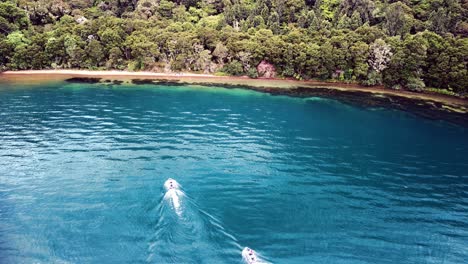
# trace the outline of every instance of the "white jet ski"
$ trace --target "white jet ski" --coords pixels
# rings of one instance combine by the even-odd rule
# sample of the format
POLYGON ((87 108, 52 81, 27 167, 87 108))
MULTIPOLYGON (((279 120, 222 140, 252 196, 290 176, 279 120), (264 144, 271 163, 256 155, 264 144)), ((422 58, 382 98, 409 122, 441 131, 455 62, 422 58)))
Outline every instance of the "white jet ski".
POLYGON ((242 256, 245 262, 249 264, 256 264, 265 263, 259 260, 255 251, 247 247, 245 247, 242 252, 242 256))
POLYGON ((166 191, 168 191, 172 189, 180 189, 180 186, 178 182, 171 178, 170 178, 164 183, 164 187, 166 191))
POLYGON ((164 199, 170 201, 177 214, 180 215, 182 214, 181 207, 181 203, 180 198, 184 196, 184 193, 179 189, 181 188, 179 183, 170 177, 164 184, 164 189, 165 187, 166 192, 164 196, 164 199))

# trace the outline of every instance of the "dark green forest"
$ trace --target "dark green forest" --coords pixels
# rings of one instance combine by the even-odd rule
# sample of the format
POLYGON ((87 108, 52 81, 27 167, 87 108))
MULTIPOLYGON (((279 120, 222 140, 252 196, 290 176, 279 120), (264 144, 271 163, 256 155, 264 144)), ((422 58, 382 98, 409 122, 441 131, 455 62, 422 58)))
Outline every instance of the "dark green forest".
POLYGON ((41 69, 112 69, 136 71, 145 70, 160 72, 171 72, 187 71, 231 75, 247 75, 253 78, 258 77, 257 65, 261 62, 274 65, 278 77, 302 79, 317 79, 359 83, 370 86, 382 84, 389 88, 419 91, 436 88, 443 89, 448 93, 466 94, 468 90, 468 0, 407 0, 403 1, 379 0, 139 0, 0 0, 0 70, 41 69))

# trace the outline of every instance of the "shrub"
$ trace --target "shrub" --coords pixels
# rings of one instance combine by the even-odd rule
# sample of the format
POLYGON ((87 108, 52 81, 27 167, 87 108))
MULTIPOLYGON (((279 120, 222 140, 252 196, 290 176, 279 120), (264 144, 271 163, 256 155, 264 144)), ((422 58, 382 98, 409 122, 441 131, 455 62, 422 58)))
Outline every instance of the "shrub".
POLYGON ((258 73, 256 68, 250 68, 247 72, 248 77, 256 79, 254 78, 258 78, 258 73))
POLYGON ((214 75, 217 76, 228 76, 230 75, 226 73, 221 71, 217 71, 219 72, 215 72, 214 75))
POLYGON ((136 60, 138 61, 131 61, 128 65, 128 70, 131 71, 137 71, 142 69, 143 68, 143 64, 141 60, 136 60))
POLYGON ((295 73, 294 68, 290 66, 286 66, 281 72, 281 75, 284 77, 294 77, 295 73))
POLYGON ((413 77, 409 77, 411 78, 408 78, 406 86, 409 90, 416 91, 422 91, 425 87, 425 83, 419 78, 413 77))
POLYGON ((382 78, 381 74, 375 71, 370 71, 367 76, 366 80, 362 81, 362 85, 363 84, 367 86, 372 86, 382 84, 382 78))
POLYGON ((221 71, 234 76, 239 76, 244 74, 243 66, 239 61, 235 60, 234 60, 224 65, 224 66, 221 71))
POLYGON ((425 89, 425 91, 446 95, 453 96, 459 96, 458 94, 450 90, 444 89, 432 88, 429 88, 425 89))

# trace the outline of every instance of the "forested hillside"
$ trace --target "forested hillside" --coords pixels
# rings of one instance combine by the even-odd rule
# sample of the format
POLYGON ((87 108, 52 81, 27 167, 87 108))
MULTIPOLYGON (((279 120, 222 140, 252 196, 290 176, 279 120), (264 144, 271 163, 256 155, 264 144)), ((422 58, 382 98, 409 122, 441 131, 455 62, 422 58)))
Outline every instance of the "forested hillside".
POLYGON ((379 0, 152 0, 0 0, 0 69, 47 69, 52 68, 115 69, 163 71, 189 71, 258 77, 257 66, 260 62, 274 65, 279 77, 293 77, 299 79, 331 79, 374 85, 382 84, 395 89, 423 90, 431 86, 465 94, 468 90, 468 2, 464 0, 407 0, 403 1, 379 0))

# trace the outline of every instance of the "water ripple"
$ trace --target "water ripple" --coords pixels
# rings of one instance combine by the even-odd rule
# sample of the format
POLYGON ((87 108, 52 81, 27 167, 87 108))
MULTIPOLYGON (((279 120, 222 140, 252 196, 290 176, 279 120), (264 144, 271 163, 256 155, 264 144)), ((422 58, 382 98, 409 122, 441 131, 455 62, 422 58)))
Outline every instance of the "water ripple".
POLYGON ((240 263, 242 246, 249 246, 274 263, 463 263, 468 257, 468 140, 466 128, 450 126, 383 109, 370 111, 323 99, 295 99, 230 89, 147 86, 102 87, 98 85, 58 84, 28 88, 0 87, 0 263, 240 263), (188 218, 176 221, 161 198, 161 183, 170 176, 185 183, 188 218))

